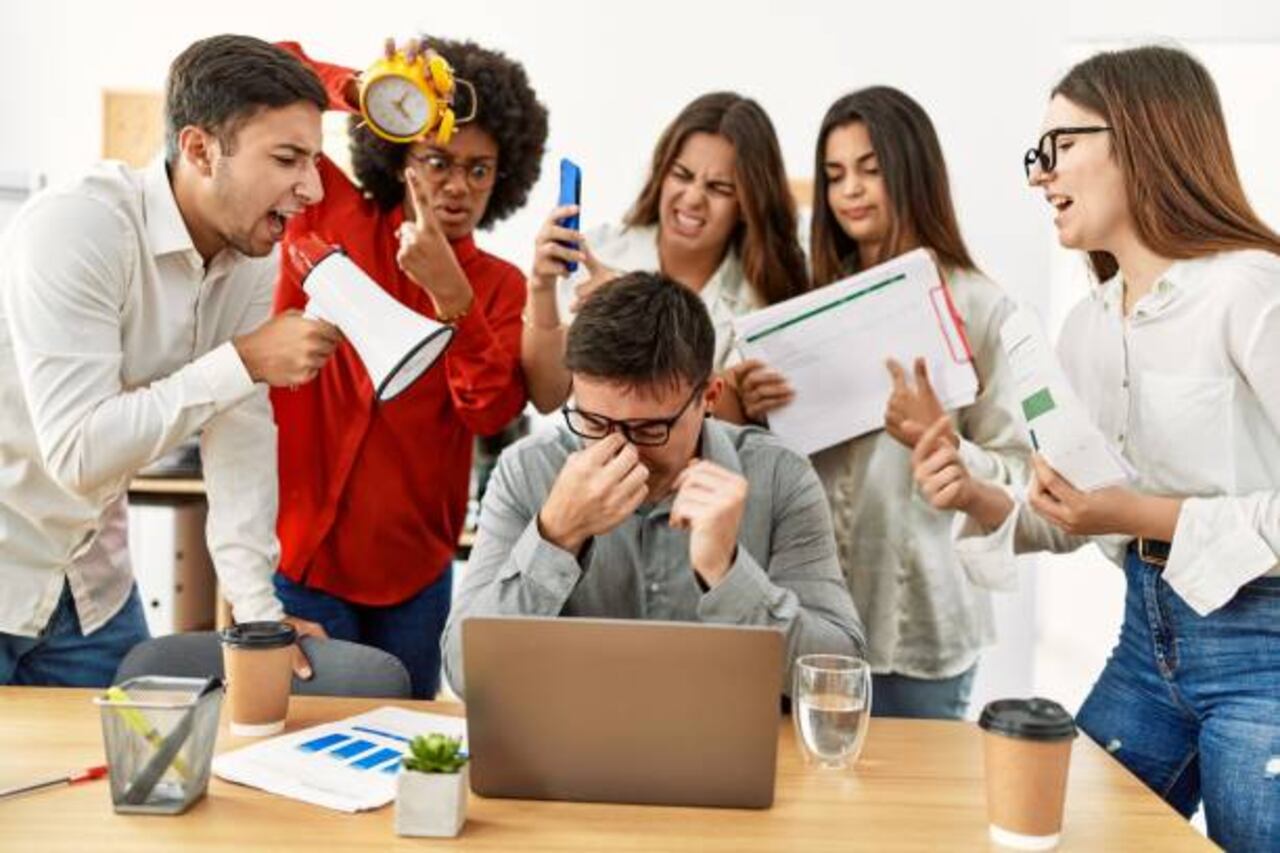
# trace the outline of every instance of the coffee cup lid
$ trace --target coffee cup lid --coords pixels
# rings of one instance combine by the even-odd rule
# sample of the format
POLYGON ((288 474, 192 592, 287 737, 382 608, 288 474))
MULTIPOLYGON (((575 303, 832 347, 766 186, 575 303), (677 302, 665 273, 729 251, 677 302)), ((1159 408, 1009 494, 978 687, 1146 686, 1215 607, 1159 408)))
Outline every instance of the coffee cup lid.
POLYGON ((261 649, 277 648, 292 645, 297 639, 296 629, 288 623, 272 621, 242 623, 226 628, 219 632, 221 640, 225 645, 242 648, 261 649))
POLYGON ((1008 736, 1030 740, 1047 741, 1067 740, 1076 737, 1077 731, 1072 715, 1059 704, 1051 700, 1037 697, 1025 699, 1006 699, 990 702, 984 707, 979 720, 979 726, 988 731, 1008 736))

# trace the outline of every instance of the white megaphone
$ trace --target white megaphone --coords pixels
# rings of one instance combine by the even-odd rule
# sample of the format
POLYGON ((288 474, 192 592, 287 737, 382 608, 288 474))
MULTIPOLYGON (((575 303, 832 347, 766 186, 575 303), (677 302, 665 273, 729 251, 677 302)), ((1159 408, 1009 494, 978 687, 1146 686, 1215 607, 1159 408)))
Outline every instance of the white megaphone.
POLYGON ((305 315, 336 325, 352 344, 368 372, 378 402, 391 400, 409 387, 435 363, 452 341, 455 329, 410 310, 380 287, 341 250, 311 232, 292 245, 290 260, 298 267, 308 299, 305 315))

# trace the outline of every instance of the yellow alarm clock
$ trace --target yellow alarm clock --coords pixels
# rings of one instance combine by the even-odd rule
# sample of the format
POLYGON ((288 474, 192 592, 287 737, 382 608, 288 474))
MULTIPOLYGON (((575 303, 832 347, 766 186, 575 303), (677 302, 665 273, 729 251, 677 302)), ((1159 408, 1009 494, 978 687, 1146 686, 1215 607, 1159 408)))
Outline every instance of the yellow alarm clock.
POLYGON ((473 85, 456 77, 450 64, 437 53, 418 54, 410 61, 402 51, 392 55, 380 58, 361 76, 359 86, 359 105, 366 124, 379 137, 395 143, 411 143, 425 139, 434 131, 437 143, 447 145, 457 125, 474 117, 476 100, 473 85), (454 112, 454 96, 459 83, 471 91, 472 111, 467 117, 459 119, 454 112))

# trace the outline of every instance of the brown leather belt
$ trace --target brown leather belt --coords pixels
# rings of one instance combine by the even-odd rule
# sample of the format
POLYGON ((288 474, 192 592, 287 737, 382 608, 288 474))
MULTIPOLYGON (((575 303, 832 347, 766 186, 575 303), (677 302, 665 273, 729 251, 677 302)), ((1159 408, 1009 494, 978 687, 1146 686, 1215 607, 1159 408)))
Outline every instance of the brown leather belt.
POLYGON ((1163 568, 1167 562, 1171 547, 1171 542, 1140 537, 1133 541, 1132 546, 1140 560, 1155 567, 1163 568))

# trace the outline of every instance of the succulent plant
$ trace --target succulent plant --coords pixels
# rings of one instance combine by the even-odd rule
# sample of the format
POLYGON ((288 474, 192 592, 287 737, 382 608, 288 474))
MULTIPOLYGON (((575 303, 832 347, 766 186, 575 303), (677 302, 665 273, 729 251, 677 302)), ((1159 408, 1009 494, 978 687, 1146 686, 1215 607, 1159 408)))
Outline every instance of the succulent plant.
POLYGON ((437 733, 432 733, 425 736, 416 736, 410 743, 410 753, 403 758, 404 768, 411 771, 430 773, 456 773, 467 763, 468 757, 461 749, 462 739, 437 733))

